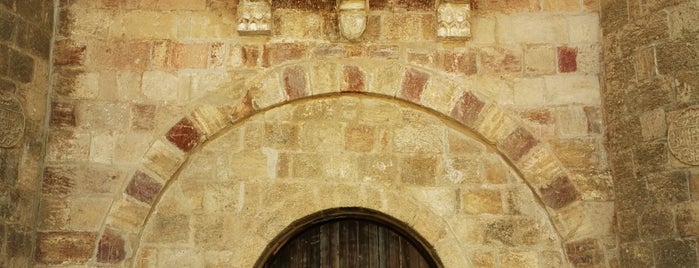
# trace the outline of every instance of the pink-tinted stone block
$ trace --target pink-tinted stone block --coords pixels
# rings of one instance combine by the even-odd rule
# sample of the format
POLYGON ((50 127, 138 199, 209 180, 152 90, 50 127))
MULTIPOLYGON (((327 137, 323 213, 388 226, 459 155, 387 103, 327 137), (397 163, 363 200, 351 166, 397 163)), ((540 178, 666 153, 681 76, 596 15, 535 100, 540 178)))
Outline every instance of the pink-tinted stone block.
POLYGON ((163 185, 148 175, 140 171, 136 171, 129 184, 126 189, 126 193, 140 201, 150 204, 153 204, 159 193, 163 185))
POLYGON ((401 97, 405 99, 410 100, 414 102, 419 102, 422 93, 425 88, 430 76, 429 74, 413 69, 407 69, 404 75, 402 86, 401 97))
POLYGON ((118 263, 124 260, 126 256, 125 247, 125 242, 122 237, 109 231, 105 231, 100 240, 98 246, 97 261, 101 263, 118 263))
POLYGON ((555 179, 548 185, 544 187, 540 188, 541 196, 543 202, 548 206, 552 208, 557 209, 564 207, 574 201, 580 196, 577 190, 567 176, 563 176, 555 179))
POLYGON ((558 68, 560 73, 575 72, 577 69, 577 48, 573 47, 558 47, 558 68))
POLYGON ((306 73, 303 67, 299 66, 287 67, 289 68, 284 69, 283 74, 284 89, 286 93, 290 100, 296 99, 307 95, 306 91, 307 87, 306 73))
POLYGON ((359 68, 355 66, 345 66, 343 70, 343 86, 342 91, 361 92, 365 90, 365 76, 363 72, 359 68))
POLYGON ((169 130, 165 137, 174 144, 184 152, 189 152, 199 144, 200 139, 200 135, 190 120, 186 118, 183 118, 169 130))
POLYGON ((513 161, 517 161, 528 152, 532 148, 538 144, 539 142, 530 132, 522 128, 518 128, 506 138, 498 143, 497 146, 507 156, 513 161))
POLYGON ((470 127, 474 123, 485 104, 485 103, 469 92, 465 92, 456 104, 452 110, 451 115, 453 118, 466 125, 470 127))

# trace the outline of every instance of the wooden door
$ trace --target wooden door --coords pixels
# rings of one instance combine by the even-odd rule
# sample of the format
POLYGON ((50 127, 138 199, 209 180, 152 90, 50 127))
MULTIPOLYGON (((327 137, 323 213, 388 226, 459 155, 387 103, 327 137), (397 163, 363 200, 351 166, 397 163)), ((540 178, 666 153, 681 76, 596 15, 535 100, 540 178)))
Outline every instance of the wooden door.
POLYGON ((436 266, 412 239, 400 234, 388 227, 371 221, 360 219, 340 219, 311 226, 301 232, 290 240, 268 259, 264 266, 266 268, 308 268, 312 267, 353 268, 435 268, 436 266))

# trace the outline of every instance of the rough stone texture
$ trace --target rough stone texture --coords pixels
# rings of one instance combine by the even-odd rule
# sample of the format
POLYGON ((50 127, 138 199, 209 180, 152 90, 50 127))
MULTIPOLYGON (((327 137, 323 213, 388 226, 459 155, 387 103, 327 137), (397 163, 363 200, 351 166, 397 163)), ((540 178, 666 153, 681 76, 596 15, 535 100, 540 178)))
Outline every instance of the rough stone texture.
MULTIPOLYGON (((26 135, 37 140, 6 152, 10 155, 31 154, 6 171, 21 188, 36 189, 29 177, 41 175, 42 168, 24 168, 46 161, 45 182, 41 199, 40 231, 77 230, 99 234, 87 266, 127 262, 143 267, 214 267, 235 264, 250 268, 260 250, 291 221, 322 208, 353 205, 376 208, 407 221, 445 253, 447 267, 466 267, 463 256, 480 255, 483 265, 551 267, 566 266, 570 260, 602 266, 617 259, 612 242, 592 238, 591 216, 578 210, 561 214, 566 227, 561 235, 580 234, 573 240, 559 241, 534 198, 543 201, 553 213, 579 207, 579 203, 612 201, 607 174, 630 174, 619 189, 620 196, 679 205, 690 201, 680 192, 681 176, 662 177, 657 165, 652 166, 660 179, 644 185, 645 196, 626 189, 637 179, 652 180, 628 170, 610 170, 602 143, 604 129, 634 131, 625 124, 602 125, 600 89, 600 8, 615 5, 600 1, 473 0, 473 41, 455 42, 436 39, 435 0, 371 0, 364 36, 351 43, 339 36, 335 1, 273 0, 273 28, 269 37, 239 36, 235 28, 237 0, 59 1, 54 63, 45 63, 53 11, 52 1, 10 1, 0 6, 0 27, 0 46, 0 85, 24 100, 39 100, 23 105, 32 121, 26 135), (559 245, 594 240, 604 258, 595 250, 578 250, 567 258, 559 245), (26 90, 50 86, 27 79, 53 76, 55 81, 48 106, 39 98, 47 92, 26 90), (379 94, 418 104, 387 107, 371 97, 379 94), (423 109, 443 114, 438 123, 414 115, 423 109), (430 228, 439 225, 430 212, 445 216, 453 231, 430 228), (358 93, 363 97, 358 102, 322 98, 358 93), (576 71, 571 71, 571 53, 558 54, 558 47, 575 48, 576 71), (42 156, 40 142, 48 130, 47 157, 42 156), (277 106, 306 107, 292 113, 278 112, 277 106), (161 191, 174 175, 188 178, 161 191), (46 113, 51 113, 50 130, 41 129, 46 113), (151 176, 152 180, 130 176, 136 169, 151 176), (247 223, 224 219, 223 214, 236 214, 247 223), (488 142, 462 137, 462 129, 488 142), (230 141, 219 149, 212 144, 221 139, 230 141), (152 222, 142 224, 153 205, 152 222), (241 245, 245 250, 225 250, 232 245, 241 245), (456 241, 467 241, 475 247, 458 245, 456 241), (12 72, 7 59, 17 61, 12 72), (133 240, 143 230, 143 242, 133 240), (565 176, 567 183, 553 183, 565 176), (323 100, 324 105, 305 106, 323 100), (511 157, 508 162, 495 152, 511 157), (178 246, 165 249, 160 243, 178 246), (511 161, 522 170, 512 170, 511 161)), ((643 106, 655 122, 636 135, 656 143, 631 152, 629 163, 661 160, 672 166, 672 158, 653 157, 663 143, 659 110, 677 88, 672 79, 652 79, 655 75, 673 73, 688 86, 696 84, 693 73, 668 69, 668 62, 679 59, 661 48, 690 52, 679 40, 691 40, 694 29, 692 8, 681 8, 631 29, 647 45, 658 39, 641 31, 673 28, 670 34, 677 42, 659 44, 643 54, 625 50, 633 43, 620 36, 603 51, 618 49, 643 59, 609 67, 617 78, 626 69, 644 74, 643 89, 628 92, 632 102, 615 105, 604 112, 643 106), (654 72, 650 55, 657 55, 663 71, 654 72), (661 27, 665 19, 678 27, 661 27)), ((0 202, 3 211, 16 211, 37 206, 0 202)), ((13 191, 6 200, 24 200, 25 191, 13 191)), ((660 10, 670 5, 650 3, 640 10, 660 10)), ((606 215, 595 222, 607 227, 612 219, 606 215)), ((630 85, 632 75, 625 75, 623 93, 630 85)), ((630 137, 622 140, 628 145, 641 138, 630 137)), ((12 268, 23 263, 2 260, 12 268)), ((692 67, 691 57, 681 63, 692 67)))
POLYGON ((689 208, 692 203, 690 166, 683 164, 670 153, 668 147, 668 127, 676 118, 672 116, 679 110, 696 105, 696 88, 693 79, 681 74, 696 73, 699 67, 696 63, 699 50, 696 39, 686 38, 697 33, 695 26, 689 26, 699 13, 695 1, 654 1, 646 2, 600 1, 605 74, 603 95, 607 132, 606 146, 609 152, 610 166, 613 175, 617 209, 620 267, 694 267, 698 265, 694 226, 699 225, 693 209, 689 208))
POLYGON ((75 232, 77 233, 65 232, 57 232, 55 233, 39 233, 37 239, 37 243, 36 262, 43 264, 76 264, 85 263, 92 255, 94 244, 97 236, 93 233, 75 232))

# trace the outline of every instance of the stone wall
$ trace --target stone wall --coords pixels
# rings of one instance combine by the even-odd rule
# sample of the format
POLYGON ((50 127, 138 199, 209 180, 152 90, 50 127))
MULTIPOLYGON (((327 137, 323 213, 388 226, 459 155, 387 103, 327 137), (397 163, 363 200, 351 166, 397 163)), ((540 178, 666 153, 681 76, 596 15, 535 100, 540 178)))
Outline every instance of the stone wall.
MULTIPOLYGON (((86 266, 113 263, 117 266, 150 261, 147 247, 140 251, 139 243, 158 242, 138 237, 160 223, 171 226, 159 216, 169 197, 183 186, 176 185, 208 142, 216 143, 231 128, 246 121, 247 117, 302 99, 321 99, 328 94, 361 93, 369 97, 399 99, 417 110, 425 109, 446 119, 440 124, 453 124, 471 133, 510 166, 531 192, 519 203, 539 203, 561 244, 553 252, 565 252, 566 262, 581 266, 605 266, 616 259, 611 225, 613 212, 611 180, 602 143, 602 123, 600 93, 600 48, 598 7, 596 1, 474 1, 473 38, 467 41, 437 39, 436 1, 371 1, 365 34, 352 43, 339 35, 334 1, 274 1, 271 36, 240 36, 236 30, 237 1, 209 0, 73 0, 60 2, 60 23, 56 43, 50 126, 43 180, 36 264, 86 266)), ((505 247, 483 248, 495 266, 508 267, 507 257, 542 266, 557 262, 541 260, 541 249, 532 249, 521 255, 505 247)), ((252 136, 277 135, 280 141, 289 140, 305 120, 290 118, 253 132, 252 136)), ((455 185, 451 188, 463 190, 459 197, 485 203, 499 195, 505 210, 505 190, 470 192, 467 185, 455 185)), ((203 221, 205 217, 177 214, 173 222, 203 221)), ((367 134, 367 126, 360 126, 344 136, 367 134)), ((350 106, 342 108, 349 113, 361 113, 365 108, 350 106)), ((396 174, 409 174, 412 165, 404 164, 396 174)), ((238 194, 240 188, 230 187, 224 196, 238 194)), ((172 224, 172 228, 201 228, 192 225, 172 224)), ((368 147, 359 140, 356 148, 344 148, 351 151, 368 147)), ((301 209, 283 215, 304 216, 301 209)), ((215 169, 208 175, 206 179, 219 178, 215 169)), ((262 148, 256 148, 252 156, 264 155, 262 148)), ((487 173, 482 169, 477 179, 487 179, 487 173)), ((186 236, 187 241, 196 245, 195 237, 186 236)), ((460 234, 453 239, 472 241, 460 234)), ((172 260, 155 260, 163 266, 172 260)), ((439 159, 420 158, 414 163, 439 159)), ((319 137, 336 138, 334 132, 319 137)), ((270 213, 261 205, 259 213, 270 213)), ((486 213, 497 219, 498 213, 486 213)))
POLYGON ((697 237, 699 233, 699 170, 696 166, 696 131, 693 127, 696 123, 697 111, 694 107, 699 99, 699 1, 602 1, 602 26, 604 34, 604 50, 605 84, 603 93, 607 131, 607 144, 614 180, 616 200, 616 221, 618 234, 621 267, 697 267, 699 260, 697 252, 697 237))
POLYGON ((49 59, 52 33, 53 29, 54 1, 44 0, 5 0, 0 2, 0 267, 31 267, 35 239, 34 235, 38 204, 40 179, 44 153, 47 93, 49 89, 49 59))

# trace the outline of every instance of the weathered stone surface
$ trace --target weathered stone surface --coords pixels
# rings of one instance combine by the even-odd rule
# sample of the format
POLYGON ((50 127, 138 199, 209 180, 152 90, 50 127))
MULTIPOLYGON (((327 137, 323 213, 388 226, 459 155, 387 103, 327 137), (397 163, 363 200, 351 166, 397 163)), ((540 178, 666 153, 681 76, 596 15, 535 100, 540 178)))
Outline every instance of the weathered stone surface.
POLYGON ((473 190, 468 192, 464 193, 462 200, 462 209, 464 213, 471 214, 479 214, 484 213, 497 214, 502 213, 502 197, 500 191, 486 190, 473 190))
POLYGON ((655 258, 655 264, 659 267, 691 267, 697 264, 697 242, 693 239, 682 240, 676 239, 657 240, 653 244, 653 251, 655 258))
POLYGON ((126 193, 135 198, 145 203, 152 204, 158 196, 163 185, 159 182, 141 171, 136 171, 126 189, 126 193))
POLYGON ((585 240, 568 243, 565 246, 566 253, 569 259, 574 265, 581 266, 593 266, 603 264, 605 260, 604 255, 600 246, 598 241, 594 239, 585 240))
POLYGON ((673 226, 673 215, 669 208, 659 205, 647 207, 643 212, 639 220, 639 231, 642 238, 649 239, 654 239, 667 237, 675 233, 673 226))
POLYGON ((557 209, 564 207, 569 204, 578 199, 580 194, 568 177, 559 177, 555 179, 548 185, 539 189, 541 193, 541 197, 543 202, 548 206, 552 208, 557 209))
POLYGON ((283 76, 283 81, 284 89, 288 98, 291 100, 306 96, 308 91, 308 87, 307 83, 306 72, 304 68, 299 66, 295 66, 293 67, 289 67, 284 69, 283 76))
POLYGON ((499 141, 497 146, 513 161, 517 161, 540 142, 528 131, 522 128, 518 128, 512 133, 503 141, 499 141))
POLYGON ((189 152, 197 146, 201 140, 199 131, 195 128, 192 122, 187 118, 183 118, 169 130, 165 137, 174 144, 184 152, 189 152))
POLYGON ((620 262, 629 267, 653 267, 653 251, 652 244, 647 242, 638 242, 636 243, 622 243, 620 246, 620 262))
POLYGON ((518 49, 512 49, 496 47, 492 48, 481 48, 479 56, 483 67, 479 70, 483 73, 493 74, 502 73, 516 73, 522 71, 522 51, 518 49))
POLYGON ((364 125, 352 125, 345 128, 345 149, 350 151, 363 152, 371 152, 374 146, 375 135, 375 131, 373 127, 364 125))
POLYGON ((577 47, 558 47, 558 71, 562 73, 574 72, 577 71, 577 47))
POLYGON ((293 43, 280 43, 274 44, 265 45, 263 49, 262 56, 262 66, 265 67, 274 66, 287 61, 296 60, 301 59, 305 57, 307 51, 307 47, 305 45, 293 43))
POLYGON ((437 173, 437 169, 436 165, 437 161, 435 157, 427 155, 417 155, 415 156, 405 157, 400 161, 401 178, 401 182, 418 185, 433 185, 435 182, 435 178, 437 173))
POLYGON ((125 246, 125 242, 121 236, 111 231, 107 230, 102 236, 99 242, 97 254, 97 261, 101 263, 116 263, 120 262, 124 260, 126 256, 125 246))
POLYGON ((415 102, 419 102, 422 94, 430 77, 428 73, 413 69, 407 69, 404 75, 402 84, 401 97, 408 100, 415 102))
POLYGON ((487 223, 485 231, 485 243, 491 245, 503 246, 526 245, 534 245, 538 243, 540 239, 540 230, 533 219, 504 219, 494 220, 488 223, 487 223))
POLYGON ((96 239, 96 234, 87 232, 53 232, 49 233, 38 233, 36 258, 37 262, 44 264, 78 264, 85 263, 92 255, 93 249, 96 239))
POLYGON ((451 116, 462 123, 468 126, 472 126, 475 122, 478 116, 485 105, 486 104, 473 94, 469 92, 465 92, 461 97, 454 107, 451 113, 451 116))
POLYGON ((54 102, 51 106, 51 112, 50 125, 53 127, 75 127, 76 125, 75 105, 68 103, 60 103, 54 102))

